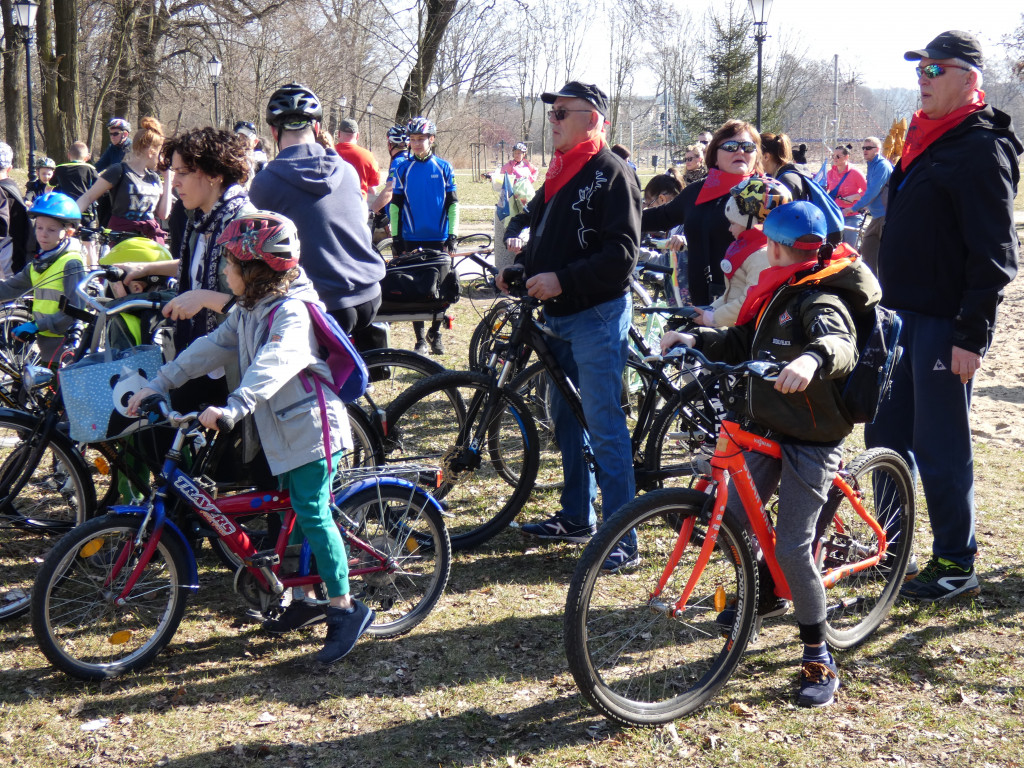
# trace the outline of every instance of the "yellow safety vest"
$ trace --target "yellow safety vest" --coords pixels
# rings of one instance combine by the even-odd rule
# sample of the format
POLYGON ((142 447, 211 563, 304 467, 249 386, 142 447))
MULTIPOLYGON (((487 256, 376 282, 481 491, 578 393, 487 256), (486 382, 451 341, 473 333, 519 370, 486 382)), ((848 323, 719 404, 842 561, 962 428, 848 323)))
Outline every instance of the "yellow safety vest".
MULTIPOLYGON (((34 266, 30 270, 30 277, 33 288, 32 310, 34 314, 45 315, 53 315, 60 312, 60 298, 64 295, 63 288, 63 275, 65 267, 71 259, 82 262, 81 254, 69 246, 68 250, 40 273, 34 266)), ((39 330, 37 335, 49 337, 62 337, 64 334, 51 331, 39 330)))

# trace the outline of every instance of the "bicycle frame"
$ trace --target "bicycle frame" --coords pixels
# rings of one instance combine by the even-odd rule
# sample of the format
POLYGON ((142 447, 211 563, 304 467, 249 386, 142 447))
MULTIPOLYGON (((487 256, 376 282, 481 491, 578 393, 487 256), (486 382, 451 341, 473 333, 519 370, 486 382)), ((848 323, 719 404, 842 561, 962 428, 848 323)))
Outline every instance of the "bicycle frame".
MULTIPOLYGON (((714 502, 708 529, 694 568, 682 593, 670 609, 673 615, 681 615, 715 547, 729 497, 728 480, 732 480, 756 539, 774 580, 776 596, 791 600, 790 588, 775 556, 775 531, 755 486, 745 459, 745 451, 752 451, 777 459, 781 458, 781 448, 777 442, 744 430, 736 421, 725 419, 721 422, 715 454, 710 461, 712 472, 707 485, 714 489, 714 502)), ((822 576, 823 587, 828 588, 849 575, 877 565, 887 553, 887 543, 883 528, 861 503, 861 495, 846 482, 840 469, 833 478, 832 484, 848 499, 859 517, 867 523, 878 538, 879 550, 875 555, 827 572, 822 576)), ((690 517, 682 525, 677 541, 651 599, 660 596, 690 540, 694 526, 694 518, 690 517)), ((836 526, 842 528, 841 519, 836 526)))

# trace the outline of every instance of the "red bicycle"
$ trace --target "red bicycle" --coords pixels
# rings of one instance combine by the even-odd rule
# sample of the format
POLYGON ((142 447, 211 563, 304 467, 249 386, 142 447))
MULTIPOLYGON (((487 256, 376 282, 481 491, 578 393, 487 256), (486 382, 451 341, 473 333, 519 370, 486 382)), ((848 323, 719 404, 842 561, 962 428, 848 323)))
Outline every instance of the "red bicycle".
MULTIPOLYGON (((603 715, 622 724, 651 725, 667 722, 701 708, 728 681, 760 625, 758 569, 752 542, 756 543, 773 578, 777 597, 790 598, 790 589, 774 554, 775 536, 769 512, 758 495, 744 457, 744 450, 780 457, 779 443, 744 429, 735 416, 744 401, 745 384, 750 375, 770 379, 782 366, 757 360, 733 366, 712 362, 694 349, 679 351, 699 360, 706 375, 704 384, 715 381, 729 414, 720 424, 716 451, 704 468, 705 478, 693 489, 670 488, 639 496, 608 521, 587 546, 576 569, 567 596, 564 631, 568 665, 584 697, 603 715), (613 548, 632 528, 637 532, 641 562, 627 574, 603 575, 600 569, 613 548), (725 511, 731 479, 746 513, 740 520, 725 511), (736 616, 730 625, 719 616, 729 607, 736 616)), ((837 472, 818 521, 814 554, 826 592, 826 640, 833 649, 849 649, 863 641, 882 623, 897 596, 911 555, 915 517, 914 487, 910 471, 900 455, 886 449, 870 449, 837 472)))
MULTIPOLYGON (((165 406, 160 412, 177 432, 147 506, 112 507, 110 513, 79 525, 59 540, 40 568, 32 593, 31 613, 34 636, 47 659, 68 674, 84 680, 96 680, 145 668, 172 639, 183 617, 189 595, 198 589, 198 573, 190 537, 204 536, 219 540, 238 561, 233 587, 250 605, 268 616, 280 609, 287 589, 322 583, 312 566, 308 542, 288 547, 288 539, 296 519, 286 492, 251 491, 218 498, 202 472, 214 437, 200 426, 196 414, 167 413, 165 406), (198 455, 191 475, 179 467, 186 441, 198 455)), ((368 633, 383 638, 407 633, 429 614, 445 588, 450 571, 451 547, 439 504, 416 484, 398 475, 410 475, 406 467, 399 470, 343 469, 344 487, 335 494, 334 515, 349 554, 350 592, 378 614, 368 633)), ((422 486, 427 469, 416 467, 412 472, 422 486)))

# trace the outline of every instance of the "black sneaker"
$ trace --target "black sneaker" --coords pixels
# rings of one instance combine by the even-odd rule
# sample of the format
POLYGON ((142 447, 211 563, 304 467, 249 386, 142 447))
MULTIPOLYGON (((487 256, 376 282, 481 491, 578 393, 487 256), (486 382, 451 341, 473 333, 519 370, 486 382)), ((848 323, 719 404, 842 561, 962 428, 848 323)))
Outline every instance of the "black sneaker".
POLYGON ((833 703, 835 694, 839 687, 838 669, 833 660, 827 662, 813 662, 803 661, 797 703, 800 707, 824 707, 833 703))
POLYGON ((292 631, 309 627, 324 622, 326 618, 327 604, 312 604, 302 600, 293 600, 278 617, 265 621, 262 629, 272 634, 285 634, 292 631))
POLYGON ((360 601, 353 600, 355 610, 351 614, 339 608, 328 607, 326 620, 327 626, 327 635, 323 649, 315 655, 316 660, 325 664, 333 663, 341 659, 351 651, 359 638, 364 634, 375 618, 375 612, 360 601))
POLYGON ((426 340, 420 339, 415 342, 414 351, 418 354, 426 356, 429 352, 426 340))
POLYGON ((525 535, 551 541, 564 541, 574 543, 587 543, 596 532, 596 525, 587 525, 581 526, 570 521, 560 514, 557 514, 548 519, 537 523, 524 524, 520 529, 525 535))
POLYGON ((445 349, 440 332, 436 333, 428 331, 426 337, 430 345, 431 353, 436 356, 445 354, 445 349))
POLYGON ((925 602, 931 602, 951 598, 961 594, 976 595, 980 593, 980 585, 973 567, 965 569, 944 558, 932 557, 924 569, 913 579, 905 582, 899 593, 903 598, 925 602))
MULTIPOLYGON (((762 619, 776 617, 783 615, 788 611, 790 603, 787 599, 776 597, 773 593, 769 599, 760 599, 757 611, 757 616, 762 619)), ((726 631, 731 630, 736 618, 736 612, 735 600, 716 616, 715 620, 720 629, 726 631)))

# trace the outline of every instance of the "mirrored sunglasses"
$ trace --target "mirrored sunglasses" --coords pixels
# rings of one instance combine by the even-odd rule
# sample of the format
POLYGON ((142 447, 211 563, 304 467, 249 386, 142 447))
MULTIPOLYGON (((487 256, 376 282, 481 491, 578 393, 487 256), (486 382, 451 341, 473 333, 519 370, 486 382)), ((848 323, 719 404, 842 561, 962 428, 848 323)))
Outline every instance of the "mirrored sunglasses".
POLYGON ((744 153, 754 153, 758 147, 754 142, 748 141, 741 142, 733 140, 729 140, 719 145, 719 149, 731 153, 743 150, 744 153))
POLYGON ((923 76, 930 79, 939 77, 945 74, 948 69, 958 69, 969 72, 970 68, 958 65, 948 65, 930 64, 928 65, 915 67, 915 71, 919 78, 923 76))

